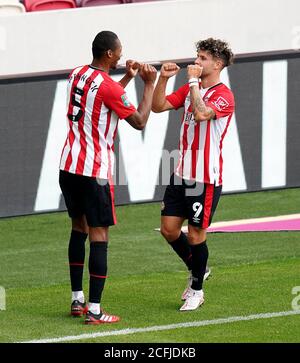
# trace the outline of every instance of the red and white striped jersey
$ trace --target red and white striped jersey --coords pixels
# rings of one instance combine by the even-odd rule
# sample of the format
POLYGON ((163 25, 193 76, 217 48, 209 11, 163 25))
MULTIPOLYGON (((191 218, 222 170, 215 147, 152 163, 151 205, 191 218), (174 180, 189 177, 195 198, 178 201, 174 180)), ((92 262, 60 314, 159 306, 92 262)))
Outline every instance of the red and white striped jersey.
POLYGON ((167 96, 167 99, 176 110, 184 105, 184 111, 180 133, 179 154, 179 162, 176 169, 175 174, 185 179, 209 184, 222 185, 222 173, 223 165, 222 152, 223 140, 226 134, 231 119, 234 112, 234 96, 230 89, 221 83, 204 90, 199 82, 200 93, 206 105, 215 111, 216 118, 211 120, 198 122, 194 121, 190 99, 190 94, 189 85, 186 84, 173 93, 167 96))
POLYGON ((116 133, 119 119, 125 119, 136 111, 136 108, 130 103, 122 86, 102 70, 86 65, 75 69, 70 73, 67 91, 67 114, 68 132, 65 144, 62 151, 60 165, 60 169, 72 173, 92 177, 96 177, 106 179, 110 179, 113 174, 114 166, 114 140, 116 133))

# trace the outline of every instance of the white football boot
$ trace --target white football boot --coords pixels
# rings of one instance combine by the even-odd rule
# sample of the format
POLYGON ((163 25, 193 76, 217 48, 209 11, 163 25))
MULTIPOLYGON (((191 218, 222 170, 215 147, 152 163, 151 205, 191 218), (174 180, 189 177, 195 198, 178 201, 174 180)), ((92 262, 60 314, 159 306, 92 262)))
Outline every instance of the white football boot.
POLYGON ((204 276, 204 280, 203 278, 204 281, 208 279, 211 274, 211 269, 207 266, 206 265, 206 270, 204 276))
MULTIPOLYGON (((189 293, 190 288, 192 284, 193 279, 192 278, 192 274, 190 274, 189 278, 188 276, 187 286, 183 292, 181 298, 182 301, 185 301, 189 293)), ((208 279, 211 273, 211 271, 209 267, 207 265, 206 270, 204 276, 204 281, 208 279)))
POLYGON ((180 309, 180 311, 189 311, 197 309, 200 306, 204 303, 204 294, 203 290, 194 290, 190 288, 189 291, 189 293, 184 303, 180 309))

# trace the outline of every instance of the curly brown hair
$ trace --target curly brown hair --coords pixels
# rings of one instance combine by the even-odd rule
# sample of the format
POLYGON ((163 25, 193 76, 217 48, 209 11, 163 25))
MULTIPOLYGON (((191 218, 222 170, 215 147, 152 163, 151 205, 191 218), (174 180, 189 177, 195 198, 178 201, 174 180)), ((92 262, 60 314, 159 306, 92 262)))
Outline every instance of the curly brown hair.
POLYGON ((229 47, 228 43, 219 39, 209 38, 205 40, 201 40, 196 43, 196 48, 198 53, 201 50, 208 51, 213 57, 221 59, 223 61, 224 67, 231 65, 233 62, 233 57, 234 57, 233 53, 229 47))

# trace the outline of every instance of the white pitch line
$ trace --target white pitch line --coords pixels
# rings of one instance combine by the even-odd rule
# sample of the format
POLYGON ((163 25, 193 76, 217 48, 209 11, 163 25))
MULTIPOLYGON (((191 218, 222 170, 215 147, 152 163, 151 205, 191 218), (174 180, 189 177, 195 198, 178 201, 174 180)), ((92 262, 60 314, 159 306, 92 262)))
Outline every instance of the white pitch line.
POLYGON ((157 331, 170 330, 174 329, 196 327, 213 325, 224 324, 242 321, 247 321, 261 319, 266 319, 294 315, 300 315, 300 310, 291 310, 293 311, 288 311, 269 313, 265 313, 257 314, 246 316, 235 316, 226 318, 222 318, 213 320, 206 320, 173 324, 156 326, 149 327, 143 328, 131 328, 119 330, 106 331, 106 332, 91 333, 78 335, 36 340, 24 341, 19 343, 54 343, 87 339, 91 339, 101 337, 112 336, 125 335, 148 332, 157 331))

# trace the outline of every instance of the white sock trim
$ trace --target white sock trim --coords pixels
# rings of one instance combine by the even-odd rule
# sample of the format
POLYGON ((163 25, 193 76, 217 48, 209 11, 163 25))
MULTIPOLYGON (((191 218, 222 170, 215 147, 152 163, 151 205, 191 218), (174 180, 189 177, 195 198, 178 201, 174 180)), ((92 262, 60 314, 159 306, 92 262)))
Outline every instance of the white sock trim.
POLYGON ((84 295, 83 291, 72 291, 72 298, 71 296, 72 302, 75 300, 77 300, 81 302, 82 304, 85 301, 84 296, 84 295))
POLYGON ((89 301, 88 306, 88 310, 94 314, 99 315, 100 313, 100 304, 98 303, 90 303, 89 301))

